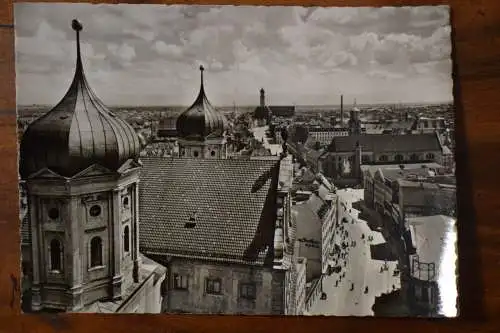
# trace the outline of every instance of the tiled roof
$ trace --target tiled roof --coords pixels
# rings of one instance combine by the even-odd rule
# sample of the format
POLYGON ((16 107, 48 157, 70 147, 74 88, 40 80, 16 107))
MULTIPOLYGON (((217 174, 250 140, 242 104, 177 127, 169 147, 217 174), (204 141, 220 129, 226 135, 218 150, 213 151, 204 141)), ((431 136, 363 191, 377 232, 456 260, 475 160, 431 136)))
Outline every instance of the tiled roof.
POLYGON ((223 259, 247 263, 262 264, 266 251, 272 256, 276 210, 276 192, 280 162, 275 160, 238 160, 180 159, 148 157, 143 159, 140 190, 140 248, 142 252, 196 257, 217 260, 223 259), (197 224, 192 228, 185 228, 186 222, 190 221, 191 216, 197 224))
POLYGON ((357 141, 361 146, 362 150, 372 152, 384 153, 395 152, 441 151, 441 146, 437 134, 411 134, 401 135, 379 134, 363 134, 361 135, 357 135, 334 137, 330 146, 329 150, 333 152, 353 152, 355 149, 357 141))

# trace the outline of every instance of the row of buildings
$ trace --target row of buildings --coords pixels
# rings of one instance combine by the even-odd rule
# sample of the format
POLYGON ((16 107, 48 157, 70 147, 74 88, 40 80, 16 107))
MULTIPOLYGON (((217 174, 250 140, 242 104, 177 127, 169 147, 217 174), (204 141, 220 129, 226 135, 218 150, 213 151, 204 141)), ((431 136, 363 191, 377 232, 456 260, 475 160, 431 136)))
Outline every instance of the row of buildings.
POLYGON ((290 125, 290 121, 268 120, 268 124, 278 127, 288 127, 295 132, 297 125, 306 128, 295 139, 287 141, 287 147, 297 161, 314 175, 314 182, 324 178, 333 190, 328 195, 328 200, 318 194, 319 185, 306 195, 299 190, 300 196, 306 196, 307 200, 295 206, 302 243, 307 244, 307 248, 301 252, 308 260, 307 280, 310 285, 316 283, 318 290, 309 289, 306 308, 320 295, 322 278, 329 272, 323 268, 330 259, 323 255, 331 252, 332 241, 322 242, 323 238, 332 237, 328 231, 320 237, 322 226, 336 226, 347 212, 341 210, 343 198, 335 194, 335 188, 362 188, 364 193, 361 205, 361 215, 368 223, 372 229, 382 231, 390 252, 395 253, 400 269, 402 308, 406 308, 404 315, 443 316, 448 303, 456 310, 453 294, 446 295, 443 289, 456 288, 455 266, 456 262, 456 229, 457 207, 453 130, 449 121, 440 116, 421 115, 411 118, 407 112, 403 118, 396 121, 363 121, 359 109, 353 106, 348 121, 344 120, 343 106, 341 101, 341 123, 334 126, 312 126, 305 122, 290 125), (323 212, 322 206, 326 202, 336 202, 323 212), (310 239, 304 239, 304 235, 311 235, 310 239), (335 218, 329 215, 335 210, 335 218))

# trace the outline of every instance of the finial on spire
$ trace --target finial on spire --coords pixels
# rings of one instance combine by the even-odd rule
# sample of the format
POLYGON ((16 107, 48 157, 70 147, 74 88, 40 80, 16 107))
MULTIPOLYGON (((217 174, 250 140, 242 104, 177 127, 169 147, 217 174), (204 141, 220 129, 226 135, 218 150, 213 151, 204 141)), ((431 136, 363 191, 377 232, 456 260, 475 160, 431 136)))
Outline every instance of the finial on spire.
POLYGON ((204 79, 203 74, 204 70, 204 66, 202 65, 200 65, 199 70, 200 68, 201 80, 201 86, 203 89, 204 81, 203 83, 204 79))
POLYGON ((76 33, 76 37, 77 55, 77 70, 76 74, 78 75, 78 74, 82 69, 81 57, 80 50, 80 37, 79 33, 83 28, 82 24, 76 19, 72 19, 72 29, 77 32, 76 33))
POLYGON ((83 28, 82 24, 76 19, 73 19, 72 22, 72 26, 73 30, 75 30, 77 32, 81 31, 83 28))

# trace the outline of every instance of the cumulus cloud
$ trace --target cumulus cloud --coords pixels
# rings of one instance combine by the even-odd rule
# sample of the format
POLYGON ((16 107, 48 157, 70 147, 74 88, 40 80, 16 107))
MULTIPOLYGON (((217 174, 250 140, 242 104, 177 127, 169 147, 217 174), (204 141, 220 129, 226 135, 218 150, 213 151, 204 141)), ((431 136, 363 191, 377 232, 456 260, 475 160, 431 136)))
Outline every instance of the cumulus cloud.
POLYGON ((20 103, 56 103, 68 79, 74 70, 75 38, 70 26, 71 19, 78 18, 84 26, 81 36, 86 71, 95 91, 107 101, 120 104, 144 102, 151 104, 189 104, 198 86, 199 80, 198 65, 204 64, 206 69, 207 90, 215 104, 253 104, 258 103, 258 88, 265 87, 273 103, 319 104, 336 104, 339 93, 357 98, 359 102, 384 102, 449 100, 451 96, 451 46, 448 8, 444 6, 422 7, 346 8, 229 6, 44 4, 15 4, 16 39, 16 66, 18 74, 18 95, 20 103), (42 76, 54 84, 35 87, 42 76))

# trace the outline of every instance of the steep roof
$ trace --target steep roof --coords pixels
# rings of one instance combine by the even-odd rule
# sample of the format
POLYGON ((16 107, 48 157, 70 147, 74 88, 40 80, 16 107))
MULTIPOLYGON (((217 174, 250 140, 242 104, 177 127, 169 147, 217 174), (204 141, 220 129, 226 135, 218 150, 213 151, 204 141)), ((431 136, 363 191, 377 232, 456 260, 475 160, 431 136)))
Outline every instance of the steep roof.
POLYGON ((266 259, 272 259, 276 212, 276 198, 280 161, 272 160, 240 160, 234 159, 222 160, 194 159, 184 158, 180 159, 148 157, 142 159, 143 165, 141 176, 140 197, 140 250, 146 254, 164 254, 204 259, 220 260, 251 264, 264 264, 266 259), (186 227, 191 220, 197 224, 193 228, 186 227))
POLYGON ((414 152, 441 151, 442 149, 437 134, 409 134, 401 135, 379 134, 360 134, 362 135, 357 135, 334 137, 328 151, 335 152, 353 152, 355 149, 357 141, 361 146, 362 150, 379 153, 404 152, 414 152))

